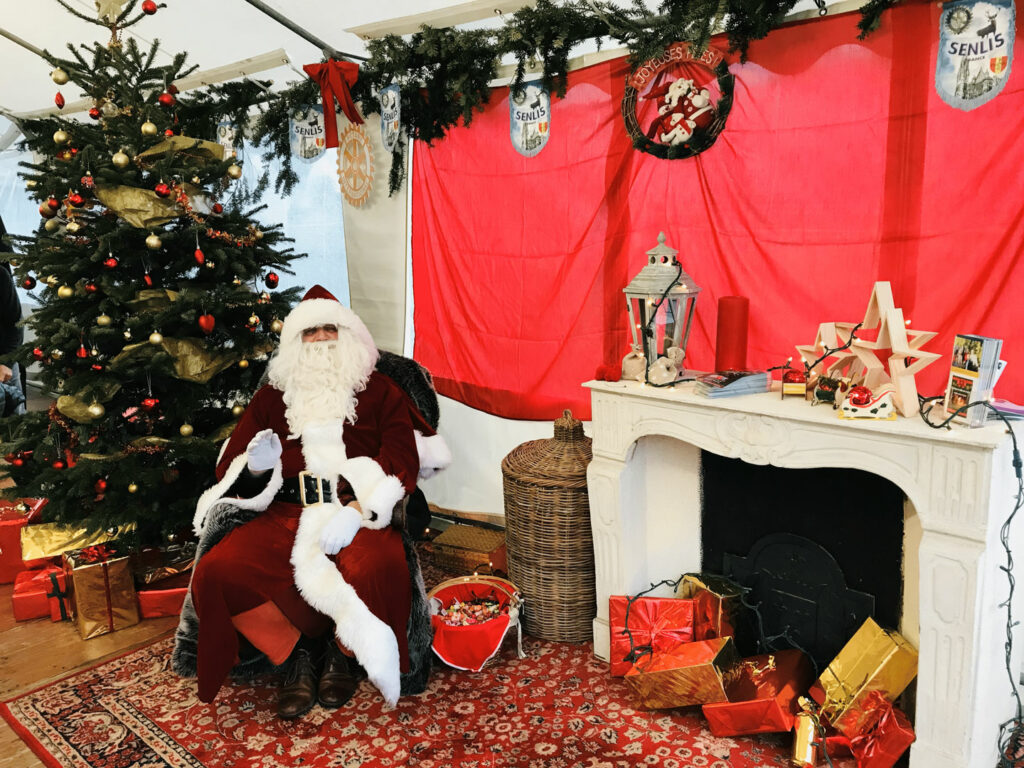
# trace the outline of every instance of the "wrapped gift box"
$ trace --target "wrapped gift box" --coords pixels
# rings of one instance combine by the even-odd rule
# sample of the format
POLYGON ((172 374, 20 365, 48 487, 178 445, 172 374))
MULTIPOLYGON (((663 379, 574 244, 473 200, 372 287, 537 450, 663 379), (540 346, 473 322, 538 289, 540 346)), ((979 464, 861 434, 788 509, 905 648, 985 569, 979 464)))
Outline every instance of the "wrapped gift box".
POLYGON ((56 622, 69 617, 69 602, 64 571, 55 565, 36 570, 26 570, 19 573, 14 582, 12 597, 12 611, 16 621, 22 621, 49 616, 56 622))
POLYGON ((21 531, 23 527, 37 519, 42 508, 46 503, 46 499, 19 499, 14 501, 0 500, 0 583, 12 583, 26 567, 23 561, 21 543, 21 531))
POLYGON ((916 737, 908 717, 900 710, 896 708, 878 692, 873 692, 869 703, 872 713, 863 733, 852 738, 845 736, 829 736, 826 740, 826 745, 830 758, 849 753, 857 760, 857 768, 891 768, 910 746, 916 737))
POLYGON ((651 709, 670 708, 723 701, 727 700, 725 689, 726 679, 735 669, 740 662, 731 638, 717 638, 709 640, 678 645, 671 650, 657 653, 643 659, 628 672, 624 678, 636 706, 651 709))
POLYGON ((830 724, 844 735, 851 737, 859 735, 873 716, 871 693, 877 691, 890 702, 900 695, 917 674, 918 652, 902 636, 893 631, 884 630, 869 617, 821 675, 809 692, 821 707, 821 714, 830 724))
POLYGON ((142 619, 179 615, 185 598, 188 592, 191 572, 184 572, 160 581, 155 587, 148 587, 139 589, 138 596, 140 615, 142 619))
POLYGON ((703 711, 713 735, 720 737, 792 730, 799 707, 796 699, 805 693, 814 680, 814 670, 808 658, 800 650, 782 650, 771 654, 766 654, 744 659, 734 674, 727 678, 725 690, 728 702, 703 704, 703 711))
POLYGON ((132 556, 132 565, 136 583, 139 588, 160 583, 162 589, 170 588, 161 583, 190 572, 194 561, 197 545, 193 540, 180 544, 174 544, 162 547, 145 548, 132 556))
POLYGON ((71 550, 78 550, 110 541, 119 535, 126 535, 134 532, 134 525, 123 526, 119 529, 115 528, 100 532, 94 532, 84 527, 66 526, 54 523, 45 523, 23 527, 20 532, 22 555, 26 567, 37 567, 48 563, 54 558, 61 558, 64 553, 71 550))
POLYGON ((682 643, 690 643, 693 639, 693 615, 694 609, 692 601, 673 598, 639 597, 630 604, 626 596, 611 596, 609 600, 610 651, 611 676, 623 676, 630 670, 636 660, 646 658, 638 650, 649 649, 653 652, 667 651, 682 643), (626 633, 627 620, 626 613, 629 604, 628 628, 630 634, 626 633), (633 652, 631 656, 630 633, 633 641, 633 652))
POLYGON ((139 622, 138 603, 128 556, 122 553, 117 542, 109 542, 81 549, 65 552, 63 556, 64 567, 71 593, 74 620, 81 637, 87 639, 130 626, 139 622))
POLYGON ((676 597, 694 600, 694 640, 704 640, 719 637, 735 637, 736 621, 740 614, 742 606, 740 599, 742 588, 724 576, 691 573, 684 574, 677 589, 676 597))

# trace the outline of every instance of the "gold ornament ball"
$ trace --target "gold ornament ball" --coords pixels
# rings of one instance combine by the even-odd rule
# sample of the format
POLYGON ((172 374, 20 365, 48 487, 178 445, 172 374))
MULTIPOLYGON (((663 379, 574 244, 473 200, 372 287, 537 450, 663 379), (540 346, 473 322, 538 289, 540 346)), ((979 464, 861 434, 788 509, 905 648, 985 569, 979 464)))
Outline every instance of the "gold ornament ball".
POLYGON ((248 319, 249 325, 259 325, 261 321, 258 315, 252 314, 248 319))
POLYGON ((226 173, 230 178, 236 180, 240 178, 242 174, 242 168, 235 164, 232 164, 227 168, 226 173))
POLYGON ((57 85, 65 85, 69 80, 69 75, 59 67, 51 73, 51 78, 57 85))
POLYGON ((136 493, 138 490, 138 485, 134 483, 130 483, 127 487, 127 491, 132 494, 136 493))
POLYGON ((155 234, 151 234, 146 237, 145 241, 146 247, 152 250, 159 250, 162 246, 162 241, 159 236, 155 234))
POLYGON ((257 240, 259 240, 263 238, 264 234, 262 230, 255 230, 254 235, 255 236, 257 240))
POLYGON ((283 328, 283 324, 281 320, 276 319, 271 322, 270 329, 273 333, 279 334, 283 328))
POLYGON ((63 356, 62 350, 56 348, 51 351, 51 358, 55 360, 60 360, 63 356))
POLYGON ((140 129, 143 136, 154 136, 157 134, 158 130, 156 125, 148 120, 142 124, 140 129))
POLYGON ((74 294, 74 289, 67 285, 63 285, 58 288, 57 293, 58 297, 64 299, 71 298, 74 294))
POLYGON ((132 337, 131 331, 130 329, 126 329, 123 333, 123 338, 124 336, 125 340, 130 340, 132 337))
POLYGON ((26 181, 25 185, 27 189, 33 189, 38 186, 38 182, 34 179, 30 179, 26 181))
POLYGON ((208 259, 207 259, 205 263, 205 267, 209 269, 213 269, 216 265, 215 261, 208 259))
POLYGON ((71 220, 66 226, 66 230, 68 233, 75 234, 81 230, 81 225, 77 221, 71 220))
POLYGON ((115 167, 122 169, 126 168, 131 162, 130 158, 124 151, 119 151, 112 156, 112 161, 115 167))
POLYGON ((96 318, 96 322, 98 326, 103 327, 109 327, 112 322, 112 318, 105 314, 101 314, 96 318))
POLYGON ((70 137, 68 133, 62 129, 59 129, 53 133, 53 140, 55 144, 60 145, 64 144, 68 142, 70 137))
POLYGON ((155 331, 149 335, 149 343, 156 345, 160 345, 163 341, 163 336, 159 332, 155 331))
POLYGON ((98 403, 94 403, 89 406, 87 410, 90 416, 97 419, 103 417, 105 413, 105 409, 103 405, 98 403))
POLYGON ((249 367, 249 361, 246 359, 241 359, 238 363, 238 367, 242 369, 245 369, 249 367))
POLYGON ((61 224, 59 220, 55 218, 47 219, 44 225, 45 230, 49 232, 55 232, 60 228, 61 224))
POLYGON ((192 425, 185 423, 180 426, 179 431, 180 435, 184 437, 190 437, 193 433, 193 429, 192 425))
POLYGON ((191 181, 194 185, 198 185, 201 183, 201 179, 197 176, 193 176, 191 180, 191 181))
POLYGON ((241 416, 244 412, 245 409, 243 405, 237 404, 232 407, 231 412, 234 416, 241 416))
POLYGON ((236 286, 242 285, 242 281, 243 282, 241 278, 236 276, 232 281, 232 284, 236 286))

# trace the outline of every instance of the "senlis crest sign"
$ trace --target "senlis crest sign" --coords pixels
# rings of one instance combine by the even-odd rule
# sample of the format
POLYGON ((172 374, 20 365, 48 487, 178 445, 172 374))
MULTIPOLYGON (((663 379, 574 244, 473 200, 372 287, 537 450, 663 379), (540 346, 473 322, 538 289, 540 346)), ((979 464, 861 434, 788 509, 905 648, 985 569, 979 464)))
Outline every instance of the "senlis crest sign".
POLYGON ((957 0, 943 4, 940 20, 940 41, 936 71, 936 89, 942 99, 951 106, 966 111, 985 104, 1001 92, 1009 77, 1015 36, 1015 9, 1012 0, 957 0))
POLYGON ((534 157, 544 148, 550 136, 551 120, 551 110, 549 94, 546 88, 538 81, 527 81, 518 89, 511 90, 509 98, 510 120, 510 135, 513 146, 521 154, 527 157, 534 157))

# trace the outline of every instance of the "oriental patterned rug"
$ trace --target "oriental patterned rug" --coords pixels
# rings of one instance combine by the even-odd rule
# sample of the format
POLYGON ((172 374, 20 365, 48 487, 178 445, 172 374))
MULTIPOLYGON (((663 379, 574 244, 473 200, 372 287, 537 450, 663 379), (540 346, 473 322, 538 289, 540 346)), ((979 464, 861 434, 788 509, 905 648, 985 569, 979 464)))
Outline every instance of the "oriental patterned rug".
MULTIPOLYGON (((45 763, 56 768, 352 768, 378 766, 429 768, 614 768, 641 765, 669 768, 765 768, 789 765, 791 734, 716 739, 706 728, 698 707, 652 712, 632 709, 623 679, 610 677, 607 664, 592 657, 592 645, 571 645, 524 638, 525 659, 518 659, 511 632, 498 656, 479 674, 451 669, 437 663, 427 692, 400 700, 396 709, 388 711, 375 689, 365 681, 347 706, 331 711, 317 707, 300 720, 287 722, 276 718, 276 679, 254 686, 226 685, 212 705, 197 700, 194 681, 181 679, 168 667, 173 639, 167 638, 0 704, 0 713, 45 763)), ((424 565, 427 583, 436 583, 443 575, 424 565)))

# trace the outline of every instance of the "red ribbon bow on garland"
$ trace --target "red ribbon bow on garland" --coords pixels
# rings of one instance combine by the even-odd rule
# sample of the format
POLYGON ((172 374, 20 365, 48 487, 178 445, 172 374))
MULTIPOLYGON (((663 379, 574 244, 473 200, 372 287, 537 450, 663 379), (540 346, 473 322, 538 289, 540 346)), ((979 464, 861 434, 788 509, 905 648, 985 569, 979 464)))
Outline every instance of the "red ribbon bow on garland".
POLYGON ((80 555, 81 559, 89 563, 106 562, 111 556, 115 554, 115 550, 111 546, 104 544, 99 545, 95 545, 84 548, 80 551, 80 555))
POLYGON ((328 59, 327 63, 304 65, 303 70, 320 85, 322 99, 327 148, 336 148, 338 144, 338 132, 334 105, 336 101, 346 116, 354 125, 364 123, 353 102, 349 88, 355 83, 358 76, 358 63, 328 59))

